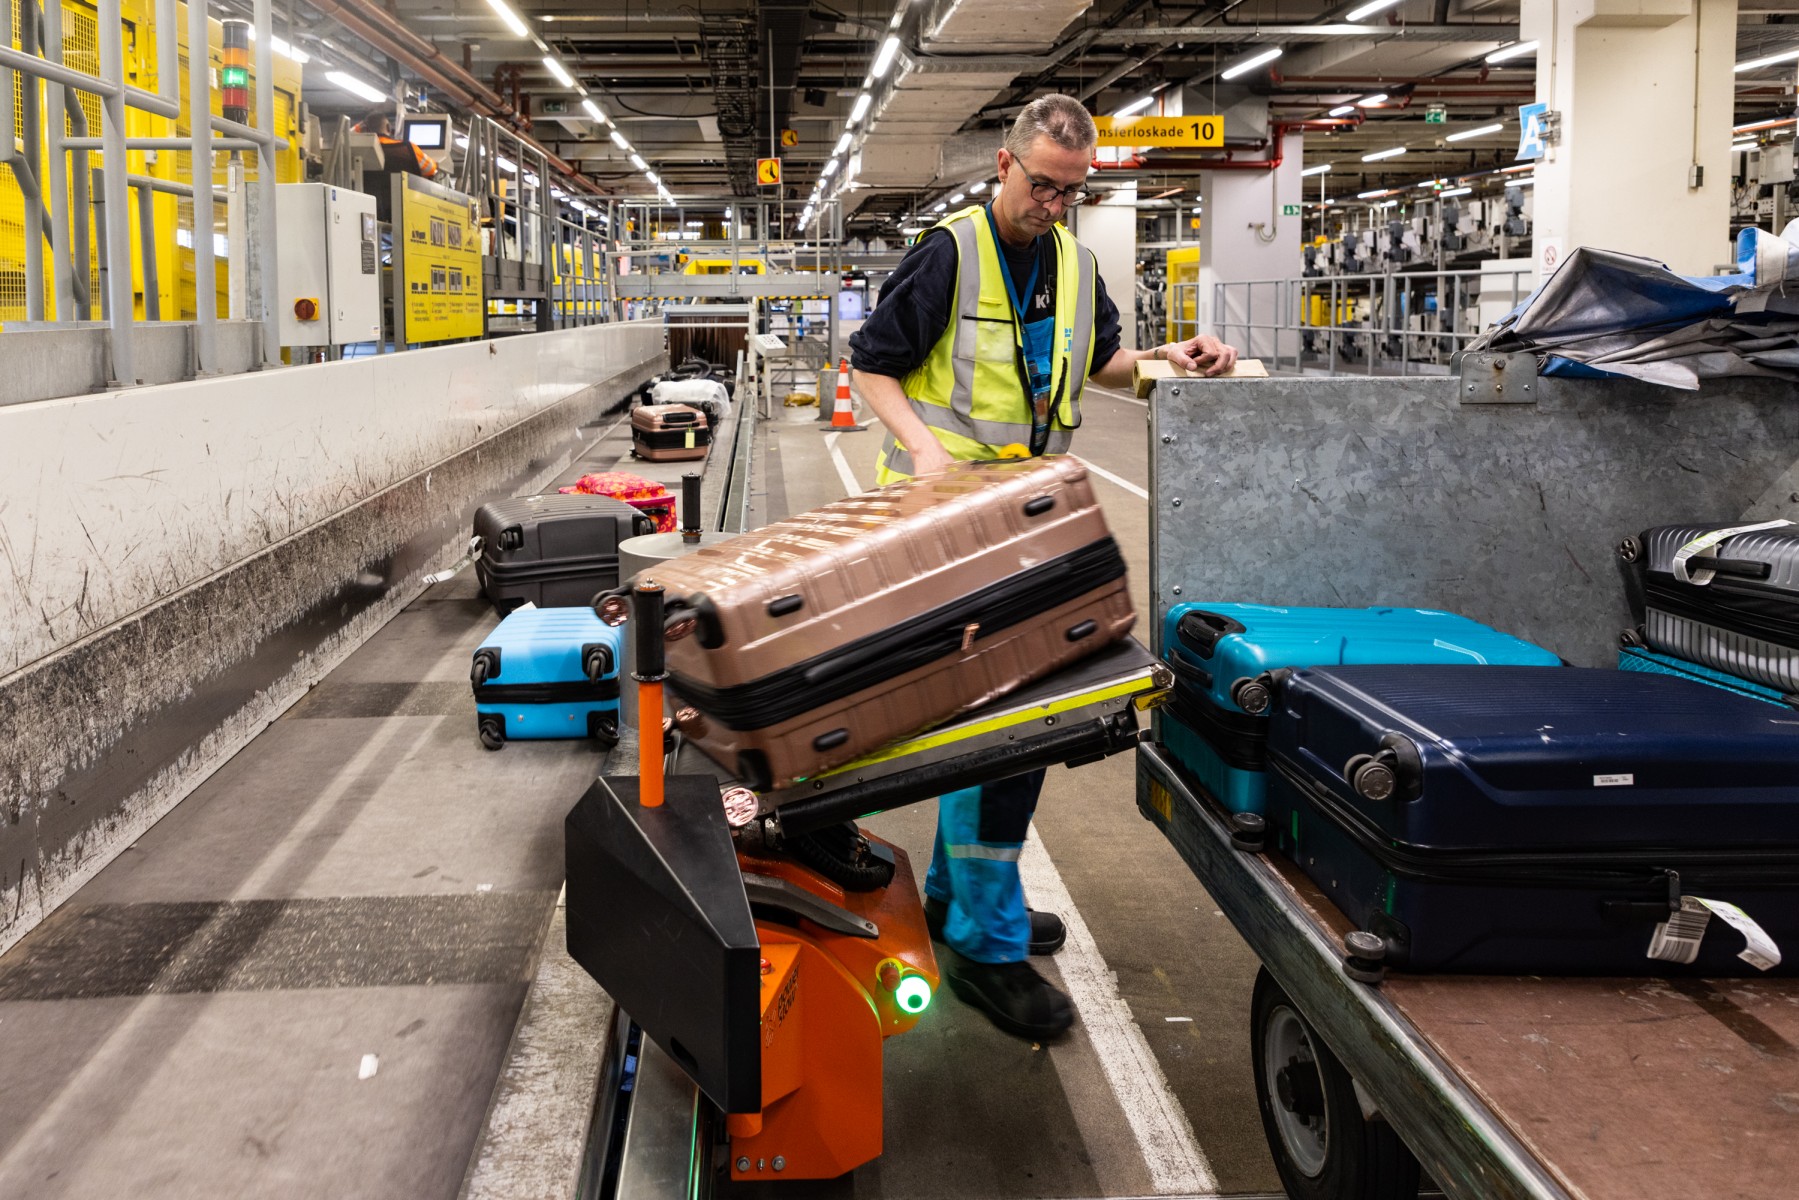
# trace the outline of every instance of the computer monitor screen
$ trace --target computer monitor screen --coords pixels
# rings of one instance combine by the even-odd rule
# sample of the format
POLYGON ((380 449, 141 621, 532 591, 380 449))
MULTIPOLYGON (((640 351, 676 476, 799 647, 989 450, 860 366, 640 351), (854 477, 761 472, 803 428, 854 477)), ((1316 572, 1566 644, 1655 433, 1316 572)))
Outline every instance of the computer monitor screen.
POLYGON ((448 139, 448 118, 407 118, 404 127, 405 140, 422 149, 433 150, 440 150, 446 147, 448 139))

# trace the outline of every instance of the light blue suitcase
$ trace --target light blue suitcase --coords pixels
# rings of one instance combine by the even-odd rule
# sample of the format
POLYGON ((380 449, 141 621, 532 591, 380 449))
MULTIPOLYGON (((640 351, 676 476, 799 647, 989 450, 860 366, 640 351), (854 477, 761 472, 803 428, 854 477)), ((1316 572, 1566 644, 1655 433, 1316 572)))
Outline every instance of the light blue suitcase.
POLYGON ((1434 664, 1558 666, 1562 661, 1548 650, 1456 614, 1424 609, 1283 607, 1242 604, 1186 603, 1172 606, 1165 619, 1161 651, 1176 675, 1175 701, 1162 711, 1161 742, 1229 812, 1262 812, 1268 712, 1282 671, 1350 664, 1434 664))
POLYGON ((472 657, 471 680, 477 705, 479 737, 486 749, 499 750, 507 740, 590 738, 608 748, 618 741, 619 669, 623 631, 602 622, 591 607, 517 610, 507 615, 472 657))
POLYGON ((1799 708, 1799 699, 1759 683, 1728 674, 1710 667, 1637 646, 1626 646, 1620 649, 1619 669, 1634 672, 1671 675, 1692 680, 1769 703, 1799 708))

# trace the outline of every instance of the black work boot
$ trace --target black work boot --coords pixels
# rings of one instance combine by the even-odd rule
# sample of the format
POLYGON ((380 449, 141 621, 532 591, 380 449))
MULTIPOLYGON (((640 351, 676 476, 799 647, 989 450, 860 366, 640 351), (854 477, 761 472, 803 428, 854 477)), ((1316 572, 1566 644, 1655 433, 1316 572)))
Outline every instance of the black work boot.
MULTIPOLYGON (((1066 938, 1066 928, 1057 914, 1040 912, 1026 908, 1031 923, 1027 947, 1029 954, 1037 956, 1052 955, 1064 945, 1066 938)), ((948 913, 948 903, 926 896, 923 907, 928 932, 932 940, 940 943, 944 942, 944 928, 948 913)))
POLYGON ((945 954, 944 975, 956 997, 985 1013, 996 1027, 1012 1035, 1034 1041, 1047 1041, 1066 1031, 1073 1024, 1074 1014, 1070 1000, 1025 962, 991 964, 972 961, 949 949, 945 954))

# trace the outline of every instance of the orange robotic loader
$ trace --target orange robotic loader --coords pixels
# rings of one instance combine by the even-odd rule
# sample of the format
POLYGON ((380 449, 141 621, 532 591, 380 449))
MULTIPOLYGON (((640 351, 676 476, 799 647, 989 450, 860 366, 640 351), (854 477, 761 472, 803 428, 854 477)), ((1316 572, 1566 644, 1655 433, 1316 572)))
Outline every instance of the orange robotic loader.
MULTIPOLYGON (((753 796, 724 795, 710 776, 663 776, 660 738, 642 738, 639 777, 601 777, 578 802, 566 821, 568 947, 573 956, 725 1114, 733 1179, 831 1179, 879 1156, 882 1148, 882 1042, 916 1025, 940 981, 911 867, 903 851, 871 837, 871 849, 894 862, 891 882, 875 891, 850 891, 761 840, 753 796)), ((661 589, 640 583, 632 599, 638 683, 654 691, 663 676, 661 589)))

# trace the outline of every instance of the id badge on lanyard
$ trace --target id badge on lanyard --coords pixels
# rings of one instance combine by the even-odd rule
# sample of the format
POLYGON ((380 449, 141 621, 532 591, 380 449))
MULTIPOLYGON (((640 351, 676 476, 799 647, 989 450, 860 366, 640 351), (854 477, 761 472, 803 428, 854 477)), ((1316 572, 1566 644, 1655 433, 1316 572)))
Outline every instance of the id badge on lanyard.
POLYGON ((1053 376, 1052 355, 1054 317, 1048 317, 1027 323, 1027 302, 1034 292, 1041 265, 1040 256, 1034 259, 1031 273, 1022 292, 1015 285, 1001 243, 990 205, 982 209, 994 236, 997 255, 1023 343, 1021 362, 1026 390, 1029 395, 1033 428, 1031 452, 1039 455, 1047 442, 1053 376))

